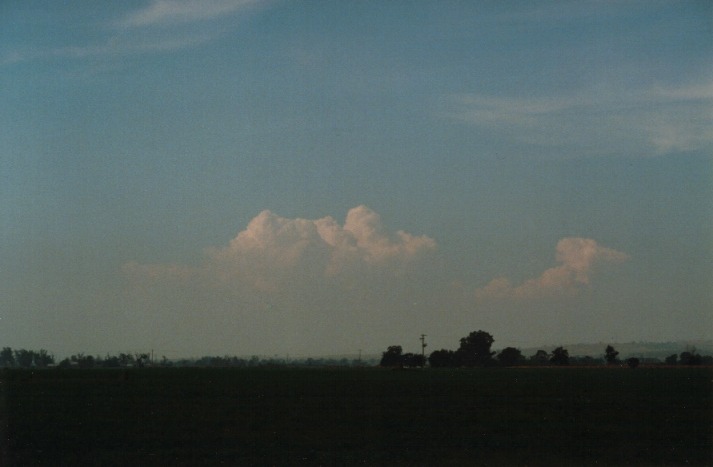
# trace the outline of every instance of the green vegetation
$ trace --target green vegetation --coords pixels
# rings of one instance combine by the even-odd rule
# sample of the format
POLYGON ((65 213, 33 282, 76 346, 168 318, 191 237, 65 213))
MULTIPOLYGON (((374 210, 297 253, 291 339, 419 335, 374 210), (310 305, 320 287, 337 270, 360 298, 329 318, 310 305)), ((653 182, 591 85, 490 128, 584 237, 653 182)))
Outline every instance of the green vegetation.
POLYGON ((2 370, 3 414, 7 432, 4 465, 282 465, 467 465, 552 465, 621 465, 682 464, 705 465, 713 464, 713 369, 704 367, 622 369, 601 366, 590 368, 555 367, 398 370, 371 368, 327 369, 261 368, 179 368, 2 370))

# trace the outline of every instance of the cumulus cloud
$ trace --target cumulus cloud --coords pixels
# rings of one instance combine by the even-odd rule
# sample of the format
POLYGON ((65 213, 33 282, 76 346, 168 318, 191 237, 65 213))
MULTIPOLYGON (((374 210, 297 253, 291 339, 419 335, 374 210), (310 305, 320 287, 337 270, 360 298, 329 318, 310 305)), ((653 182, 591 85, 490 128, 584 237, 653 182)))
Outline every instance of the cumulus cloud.
POLYGON ((620 263, 628 260, 629 256, 622 252, 599 245, 595 240, 586 238, 568 237, 560 240, 556 248, 556 261, 561 265, 545 270, 539 277, 530 279, 517 286, 513 286, 509 279, 502 277, 493 280, 485 286, 476 290, 476 298, 480 300, 507 299, 528 299, 558 296, 570 296, 576 294, 581 288, 590 284, 592 274, 596 264, 609 263, 620 263))
POLYGON ((350 209, 343 226, 330 216, 315 220, 283 218, 267 210, 260 213, 225 247, 208 249, 205 263, 198 267, 174 265, 143 265, 135 262, 125 265, 125 271, 134 277, 156 281, 194 281, 213 286, 228 286, 261 291, 276 291, 308 281, 370 275, 397 275, 412 264, 436 249, 436 241, 426 236, 415 236, 402 231, 388 232, 376 212, 363 205, 350 209))
POLYGON ((219 343, 222 348, 229 342, 255 353, 281 351, 312 353, 328 348, 337 351, 360 348, 393 338, 394 329, 406 329, 414 336, 419 329, 420 316, 440 307, 432 304, 434 285, 439 279, 436 243, 432 238, 388 228, 377 213, 365 206, 357 206, 349 211, 343 223, 329 216, 316 219, 286 218, 266 210, 251 219, 237 235, 224 245, 207 249, 199 264, 148 264, 136 261, 125 264, 123 270, 126 280, 125 319, 140 324, 148 339, 169 346, 177 339, 199 349, 205 348, 207 342, 219 343))
POLYGON ((508 278, 500 277, 477 290, 463 278, 454 278, 445 269, 433 238, 390 228, 377 213, 364 205, 349 210, 343 221, 328 216, 315 219, 287 218, 266 210, 255 216, 226 244, 205 250, 203 261, 192 265, 171 263, 151 264, 134 261, 124 265, 127 289, 121 317, 126 322, 139 323, 145 339, 170 348, 176 340, 200 350, 210 341, 222 349, 228 342, 255 353, 285 351, 309 354, 325 349, 357 349, 372 345, 377 348, 399 339, 417 336, 426 322, 444 334, 463 326, 470 326, 475 317, 486 326, 497 314, 489 314, 490 307, 498 310, 497 317, 512 307, 499 305, 526 305, 530 311, 546 303, 551 312, 553 303, 537 299, 573 296, 596 280, 597 266, 627 261, 627 255, 586 238, 564 238, 557 243, 555 258, 557 265, 520 284, 513 284, 508 278), (475 296, 481 306, 473 308, 475 296))

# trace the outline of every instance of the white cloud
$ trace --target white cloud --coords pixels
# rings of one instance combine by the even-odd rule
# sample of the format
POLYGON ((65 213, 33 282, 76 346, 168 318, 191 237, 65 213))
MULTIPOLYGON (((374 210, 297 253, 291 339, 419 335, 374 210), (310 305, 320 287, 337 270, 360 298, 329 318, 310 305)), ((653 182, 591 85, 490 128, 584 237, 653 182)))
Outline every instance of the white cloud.
POLYGON ((485 286, 476 290, 476 298, 480 300, 529 299, 575 295, 581 287, 589 285, 594 267, 601 263, 620 263, 628 260, 630 256, 616 250, 600 246, 595 240, 573 237, 560 239, 556 247, 556 260, 560 265, 546 270, 537 278, 530 279, 518 286, 513 286, 509 279, 502 277, 493 280, 485 286))
POLYGON ((318 219, 285 218, 266 210, 255 217, 225 246, 208 249, 200 265, 126 263, 122 269, 126 278, 125 319, 134 322, 157 345, 173 346, 176 341, 202 350, 210 343, 221 349, 233 344, 253 353, 287 351, 307 354, 331 349, 336 352, 383 345, 402 331, 414 336, 422 321, 414 316, 427 316, 432 309, 433 283, 441 277, 434 269, 436 242, 431 238, 388 229, 375 212, 362 205, 349 211, 343 224, 329 216, 318 219))
MULTIPOLYGON (((317 288, 332 288, 331 294, 348 289, 364 291, 387 282, 395 286, 404 277, 428 276, 437 245, 431 237, 417 236, 401 231, 389 232, 376 212, 363 205, 350 209, 342 226, 330 216, 314 220, 284 218, 266 210, 257 215, 227 246, 207 249, 205 261, 199 266, 129 262, 124 267, 125 273, 143 286, 154 284, 197 287, 207 290, 225 290, 240 294, 291 295, 309 293, 317 288)), ((475 292, 478 300, 508 299, 528 299, 574 295, 590 284, 596 265, 621 263, 629 259, 628 254, 599 245, 594 239, 567 237, 557 242, 555 259, 559 265, 543 271, 539 276, 514 286, 506 277, 497 278, 475 292)), ((433 284, 439 279, 432 277, 433 284)))
MULTIPOLYGON (((503 277, 496 279, 474 293, 479 306, 473 307, 473 287, 450 277, 443 269, 433 238, 388 228, 377 213, 363 205, 350 209, 343 223, 329 216, 316 219, 286 218, 269 211, 259 213, 226 245, 207 250, 204 259, 199 265, 126 263, 124 273, 129 280, 122 318, 140 326, 146 333, 146 339, 167 347, 180 340, 200 350, 210 341, 219 348, 234 344, 250 352, 316 352, 326 348, 335 350, 382 347, 392 342, 404 342, 423 331, 424 322, 431 326, 433 334, 446 334, 472 324, 474 318, 487 325, 513 307, 500 305, 527 306, 531 311, 546 302, 538 299, 573 296, 595 280, 597 265, 626 261, 628 255, 584 238, 564 238, 558 242, 556 250, 557 265, 518 285, 503 277)), ((550 302, 554 309, 565 301, 550 302)))
POLYGON ((365 206, 359 206, 349 210, 343 227, 330 216, 315 220, 284 218, 266 210, 251 220, 245 230, 241 231, 226 247, 208 249, 208 258, 202 266, 194 268, 174 265, 145 265, 130 263, 124 268, 127 273, 144 281, 195 281, 211 287, 236 287, 241 290, 268 292, 279 292, 307 282, 322 281, 326 279, 342 279, 346 276, 349 280, 369 281, 369 276, 398 275, 417 261, 435 250, 437 242, 426 236, 415 236, 402 231, 391 233, 387 232, 378 214, 365 206))

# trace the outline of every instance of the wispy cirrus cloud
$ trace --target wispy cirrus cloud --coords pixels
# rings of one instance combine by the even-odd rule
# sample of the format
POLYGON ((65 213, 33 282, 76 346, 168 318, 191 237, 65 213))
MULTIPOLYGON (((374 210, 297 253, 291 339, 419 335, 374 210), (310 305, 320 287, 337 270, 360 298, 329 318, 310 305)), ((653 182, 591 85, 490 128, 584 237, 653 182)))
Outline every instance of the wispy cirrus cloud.
POLYGON ((595 265, 606 263, 620 263, 628 260, 630 256, 625 253, 599 245, 595 240, 576 237, 568 237, 560 240, 556 247, 556 260, 561 265, 545 270, 540 276, 528 280, 519 285, 515 286, 505 277, 496 278, 483 287, 476 290, 476 298, 481 301, 490 300, 508 300, 512 299, 523 300, 554 297, 573 296, 583 287, 589 285, 595 265))
POLYGON ((265 2, 261 0, 154 0, 145 7, 129 14, 116 24, 122 27, 129 28, 160 26, 174 26, 189 23, 211 20, 233 15, 255 7, 265 2))
POLYGON ((690 101, 713 100, 713 82, 709 82, 707 83, 696 84, 688 86, 676 88, 657 86, 648 91, 661 99, 673 101, 690 101))
POLYGON ((218 32, 204 32, 196 31, 178 35, 170 34, 154 35, 150 38, 145 37, 117 36, 112 37, 99 44, 52 47, 43 48, 39 47, 22 48, 16 49, 8 53, 0 59, 0 65, 8 65, 35 60, 61 59, 80 60, 127 56, 139 54, 168 52, 197 46, 207 43, 216 38, 218 32))
POLYGON ((144 7, 129 12, 120 18, 107 21, 96 25, 94 36, 86 37, 84 42, 64 45, 30 46, 19 46, 7 51, 0 59, 0 65, 8 65, 35 60, 60 59, 82 60, 109 57, 113 58, 140 54, 170 52, 199 46, 214 40, 235 26, 235 18, 270 4, 268 0, 153 0, 144 7))
POLYGON ((446 118, 498 132, 519 143, 532 146, 569 148, 574 155, 587 153, 607 155, 657 155, 680 151, 701 150, 713 147, 713 83, 699 83, 675 88, 657 86, 641 90, 622 89, 614 92, 587 91, 577 95, 568 95, 524 98, 466 93, 449 96, 443 114, 446 118))

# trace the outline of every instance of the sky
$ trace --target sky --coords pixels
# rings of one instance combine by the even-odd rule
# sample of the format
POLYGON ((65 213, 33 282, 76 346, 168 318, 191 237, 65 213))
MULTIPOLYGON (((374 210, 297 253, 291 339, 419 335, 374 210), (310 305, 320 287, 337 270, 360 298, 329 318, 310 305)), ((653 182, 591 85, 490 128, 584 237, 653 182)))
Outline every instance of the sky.
POLYGON ((113 2, 8 0, 0 3, 0 346, 49 350, 58 356, 146 351, 172 358, 208 355, 321 356, 379 353, 392 344, 417 353, 424 333, 429 350, 458 348, 459 339, 480 328, 494 335, 494 348, 581 343, 713 339, 713 3, 706 1, 421 1, 130 0, 113 2))

